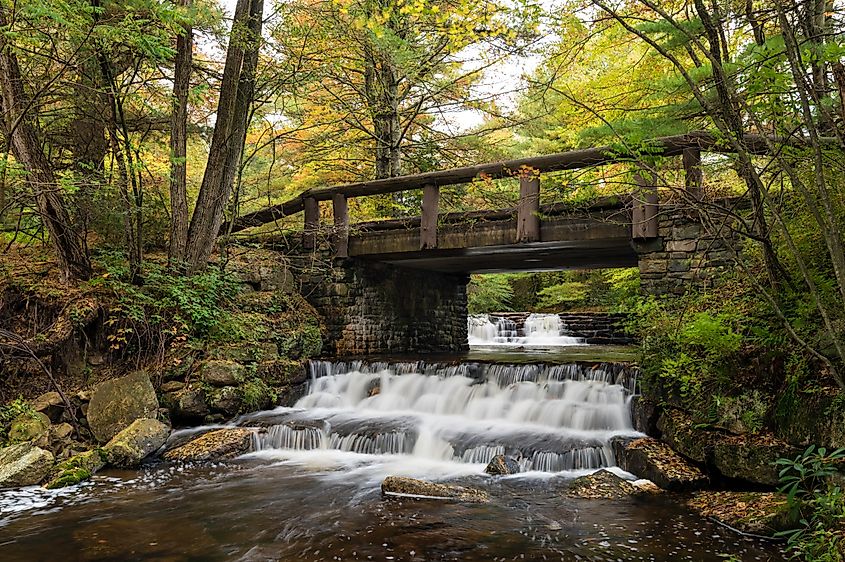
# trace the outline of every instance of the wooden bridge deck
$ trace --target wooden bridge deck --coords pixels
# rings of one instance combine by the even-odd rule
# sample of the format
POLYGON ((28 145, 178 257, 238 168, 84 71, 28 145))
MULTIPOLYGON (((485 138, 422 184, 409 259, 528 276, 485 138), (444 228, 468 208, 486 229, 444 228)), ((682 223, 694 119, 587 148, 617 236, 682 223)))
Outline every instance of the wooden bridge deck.
POLYGON ((449 273, 489 273, 511 271, 532 271, 637 266, 637 255, 633 248, 630 210, 623 201, 594 205, 582 210, 567 210, 542 207, 538 241, 517 242, 517 210, 480 212, 441 217, 437 233, 437 247, 421 249, 420 218, 355 225, 349 237, 348 256, 383 262, 406 267, 449 273))

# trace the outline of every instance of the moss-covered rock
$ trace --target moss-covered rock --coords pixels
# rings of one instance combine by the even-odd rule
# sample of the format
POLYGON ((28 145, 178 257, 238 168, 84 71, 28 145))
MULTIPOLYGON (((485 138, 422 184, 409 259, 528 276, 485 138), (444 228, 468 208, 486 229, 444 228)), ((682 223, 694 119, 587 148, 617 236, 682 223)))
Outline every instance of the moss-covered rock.
POLYGON ((203 362, 201 369, 201 378, 203 382, 213 386, 234 386, 244 381, 245 368, 241 364, 231 360, 216 359, 203 362))
POLYGON ((712 457, 714 446, 714 435, 696 428, 690 416, 678 410, 672 409, 666 409, 660 415, 657 424, 662 436, 662 440, 685 457, 699 463, 707 463, 712 457))
POLYGON ((12 421, 9 432, 9 440, 12 442, 18 442, 39 440, 47 435, 51 425, 50 419, 45 414, 35 411, 29 411, 21 414, 12 421))
POLYGON ((155 418, 159 405, 155 391, 146 372, 139 371, 126 376, 106 381, 98 385, 94 391, 87 412, 87 417, 90 428, 98 442, 103 443, 108 441, 137 419, 146 418, 155 418))
POLYGON ((715 519, 743 532, 768 535, 795 527, 796 522, 784 494, 768 492, 702 491, 694 494, 687 502, 690 507, 702 516, 715 519))
POLYGON ((0 488, 26 486, 40 483, 45 477, 53 466, 54 458, 50 452, 34 446, 30 443, 25 442, 0 449, 0 488))
POLYGON ((769 486, 778 485, 778 473, 774 463, 778 458, 795 456, 799 451, 794 447, 772 435, 763 433, 739 435, 731 435, 720 431, 697 426, 687 414, 677 410, 667 410, 661 414, 658 425, 662 433, 662 440, 683 456, 708 467, 724 477, 743 480, 751 483, 769 486))
POLYGON ((280 353, 286 357, 294 359, 316 357, 322 352, 323 343, 320 329, 318 325, 306 322, 281 332, 277 336, 277 342, 280 353))
POLYGON ((171 419, 175 421, 190 423, 202 420, 205 416, 209 414, 209 408, 203 390, 197 386, 191 385, 179 391, 165 394, 162 397, 162 401, 165 406, 170 411, 171 419))
POLYGON ((655 439, 646 437, 634 439, 616 438, 612 443, 618 466, 623 469, 640 477, 651 481, 661 488, 672 491, 693 490, 703 488, 708 482, 708 478, 702 471, 677 453, 666 444, 655 439))
POLYGON ((279 359, 279 351, 275 343, 271 342, 251 341, 238 342, 239 343, 215 347, 208 352, 212 360, 228 361, 243 364, 249 364, 279 359))
POLYGON ((118 467, 131 467, 138 466, 142 460, 157 450, 165 443, 170 432, 169 427, 155 419, 146 418, 136 420, 129 426, 119 433, 103 447, 103 451, 109 464, 118 467))
POLYGON ((45 488, 52 489, 60 488, 77 484, 88 479, 106 464, 106 455, 101 449, 97 448, 74 456, 56 465, 51 472, 48 483, 45 484, 45 488))
POLYGON ((212 412, 221 413, 227 416, 232 416, 236 414, 241 410, 243 403, 243 398, 238 388, 231 386, 226 386, 221 388, 217 388, 210 392, 208 396, 208 403, 209 407, 212 412))
POLYGON ((715 468, 722 476, 768 486, 776 486, 779 482, 778 468, 774 463, 780 458, 787 457, 791 458, 798 454, 799 450, 769 435, 758 434, 743 436, 723 436, 714 447, 712 463, 715 468))
POLYGON ((489 502, 489 496, 485 491, 473 488, 429 482, 412 478, 397 476, 388 476, 381 484, 382 494, 389 497, 404 497, 420 499, 447 499, 465 502, 489 502))
POLYGON ((788 392, 779 397, 774 416, 776 436, 788 442, 798 444, 819 444, 832 448, 845 447, 845 393, 831 388, 814 392, 788 392))
POLYGON ((257 365, 256 372, 256 377, 266 382, 271 385, 296 385, 306 382, 308 378, 307 370, 303 361, 287 359, 282 359, 263 362, 257 365))
POLYGON ((166 451, 163 456, 166 460, 183 462, 227 460, 249 452, 252 446, 254 430, 244 428, 230 428, 211 431, 173 449, 166 451))

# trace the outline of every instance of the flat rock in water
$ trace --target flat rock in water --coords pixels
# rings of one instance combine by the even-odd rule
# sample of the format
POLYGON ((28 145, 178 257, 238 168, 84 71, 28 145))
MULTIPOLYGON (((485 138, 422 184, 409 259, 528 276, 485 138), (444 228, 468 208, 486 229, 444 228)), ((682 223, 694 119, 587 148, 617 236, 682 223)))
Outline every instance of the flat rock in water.
POLYGON ((96 439, 101 443, 107 442, 125 428, 138 419, 155 417, 159 406, 155 391, 147 374, 141 370, 126 376, 106 381, 98 385, 94 391, 87 412, 87 417, 90 428, 96 439))
POLYGON ((642 492, 639 488, 632 483, 607 470, 598 470, 597 472, 577 478, 571 483, 570 487, 567 491, 567 495, 575 497, 590 499, 618 499, 628 497, 642 492))
POLYGON ((53 466, 54 456, 50 452, 34 446, 29 443, 22 443, 0 449, 0 488, 26 486, 40 483, 46 476, 53 466))
POLYGON ((496 455, 490 462, 485 469, 485 473, 493 475, 507 475, 519 473, 520 469, 519 463, 512 457, 504 455, 496 455))
POLYGON ((697 490, 708 484, 708 477, 698 468, 682 457, 667 445, 653 438, 646 437, 631 440, 623 439, 615 439, 612 443, 618 466, 624 470, 651 481, 661 488, 673 491, 697 490))
POLYGON ((489 496, 485 491, 472 488, 444 484, 434 483, 407 477, 395 476, 388 476, 381 484, 382 494, 386 496, 415 498, 420 499, 448 499, 466 502, 489 502, 489 496))
POLYGON ((786 495, 774 492, 701 491, 694 494, 687 502, 688 506, 704 517, 712 518, 745 533, 768 535, 795 527, 796 523, 791 515, 786 495))
POLYGON ((165 443, 170 432, 170 428, 158 420, 146 418, 136 420, 130 425, 119 433, 102 448, 109 464, 118 467, 133 467, 139 465, 142 460, 157 450, 165 443))
POLYGON ((245 428, 232 428, 211 431, 164 453, 163 457, 167 460, 186 462, 227 460, 249 452, 252 446, 253 430, 245 428))

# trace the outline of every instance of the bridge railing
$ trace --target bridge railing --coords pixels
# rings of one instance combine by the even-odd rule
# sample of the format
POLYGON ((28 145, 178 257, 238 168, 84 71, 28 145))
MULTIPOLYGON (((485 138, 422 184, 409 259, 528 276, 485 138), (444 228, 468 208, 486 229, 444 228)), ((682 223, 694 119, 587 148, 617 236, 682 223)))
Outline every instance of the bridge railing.
MULTIPOLYGON (((423 189, 420 223, 420 250, 437 248, 437 228, 441 187, 467 183, 479 177, 494 179, 518 175, 520 191, 516 212, 516 242, 540 241, 540 177, 542 173, 578 169, 616 163, 641 161, 644 156, 682 157, 686 188, 694 198, 700 196, 702 185, 701 152, 731 153, 735 151, 720 144, 710 133, 691 133, 659 138, 638 145, 635 149, 613 146, 607 146, 417 174, 308 190, 289 201, 238 217, 231 225, 224 225, 220 232, 236 232, 304 212, 303 247, 310 250, 316 247, 320 221, 319 202, 331 200, 334 220, 334 244, 337 257, 348 257, 349 231, 348 199, 423 189)), ((646 180, 641 172, 633 175, 638 188, 632 211, 632 238, 645 239, 657 237, 658 198, 656 182, 646 180)), ((745 135, 745 149, 752 154, 767 154, 767 139, 760 135, 745 135)))

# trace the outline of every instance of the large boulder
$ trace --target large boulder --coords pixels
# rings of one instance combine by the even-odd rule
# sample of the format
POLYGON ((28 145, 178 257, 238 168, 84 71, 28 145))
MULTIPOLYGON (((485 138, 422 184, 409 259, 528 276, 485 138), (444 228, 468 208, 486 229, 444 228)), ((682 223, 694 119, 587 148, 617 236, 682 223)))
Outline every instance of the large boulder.
POLYGON ((138 419, 155 417, 159 406, 155 391, 147 373, 139 371, 129 375, 103 382, 96 387, 91 398, 87 412, 87 419, 91 430, 95 438, 101 443, 107 442, 125 428, 138 419))
POLYGON ((165 443, 170 432, 170 427, 155 419, 145 418, 136 420, 111 439, 103 448, 107 460, 110 465, 118 467, 134 467, 139 465, 142 460, 157 450, 165 443))
POLYGON ((204 383, 214 386, 235 386, 244 381, 244 368, 241 364, 228 360, 210 360, 203 364, 201 370, 201 378, 204 383))
POLYGON ((21 443, 0 449, 0 488, 25 486, 37 484, 43 480, 53 466, 54 458, 50 452, 34 446, 30 443, 21 443))
POLYGON ((512 457, 504 455, 496 455, 490 462, 485 469, 485 473, 493 475, 507 475, 519 473, 520 469, 519 463, 512 457))
POLYGON ((707 463, 712 456, 714 445, 714 435, 697 429, 690 416, 680 411, 672 409, 668 409, 663 411, 658 420, 658 428, 661 432, 662 440, 674 449, 692 461, 699 463, 707 463))
POLYGON ((633 439, 619 438, 612 439, 612 443, 618 466, 624 470, 651 481, 661 488, 673 491, 692 490, 699 489, 707 485, 708 481, 707 476, 697 467, 693 465, 667 445, 655 439, 646 437, 633 439))
POLYGON ((9 440, 12 442, 33 441, 42 439, 49 431, 51 424, 50 420, 45 414, 35 411, 29 411, 19 415, 12 421, 9 433, 9 440))
POLYGON ((641 493, 641 490, 632 483, 607 470, 602 469, 590 474, 574 479, 567 491, 568 496, 590 499, 619 499, 641 493))
POLYGON ((704 517, 712 518, 743 532, 764 535, 772 535, 777 532, 795 528, 796 522, 785 494, 771 492, 735 491, 701 491, 696 493, 687 501, 687 505, 704 517))
POLYGON ((779 485, 779 467, 775 463, 778 459, 783 457, 792 458, 801 453, 798 449, 769 435, 761 434, 745 436, 725 436, 714 445, 712 464, 721 475, 729 478, 742 480, 756 484, 771 486, 779 485))
POLYGON ((448 499, 466 502, 486 502, 490 500, 488 494, 482 490, 452 485, 441 484, 400 476, 388 476, 381 484, 382 494, 389 497, 404 497, 420 499, 448 499))
POLYGON ((58 464, 51 472, 48 483, 44 487, 48 489, 53 489, 65 487, 77 484, 88 479, 106 464, 106 455, 101 449, 97 448, 90 451, 78 454, 58 464))
POLYGON ((167 460, 183 462, 227 460, 249 452, 252 446, 254 430, 245 428, 231 428, 211 431, 164 453, 163 457, 167 460))
POLYGON ((779 483, 778 470, 774 463, 779 458, 796 456, 801 450, 769 434, 762 433, 758 434, 732 435, 721 432, 698 427, 688 415, 677 410, 666 410, 660 417, 658 425, 662 435, 662 440, 683 456, 698 463, 706 465, 724 477, 766 486, 775 486, 779 483))

